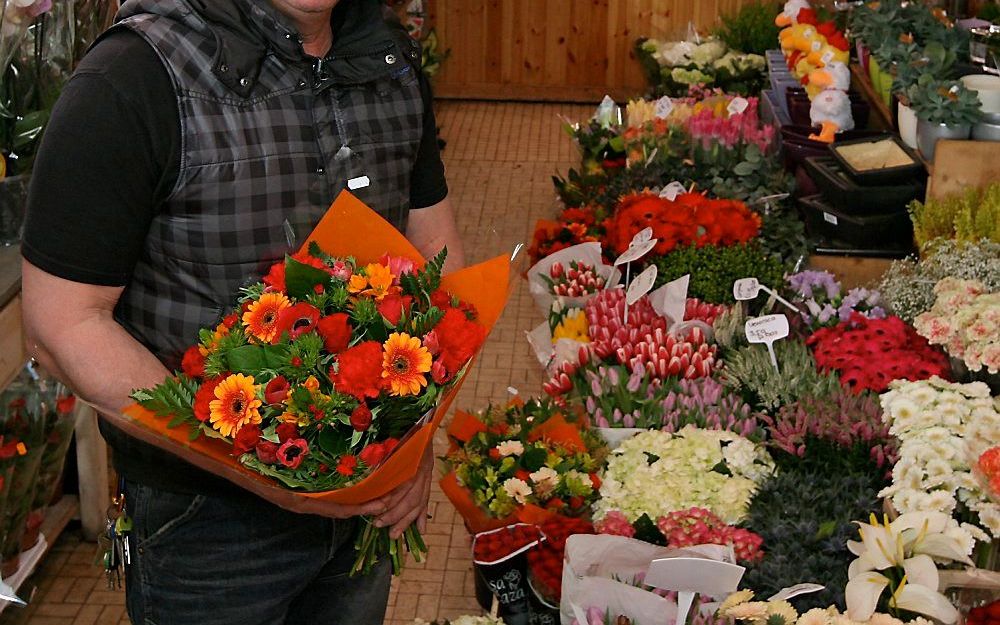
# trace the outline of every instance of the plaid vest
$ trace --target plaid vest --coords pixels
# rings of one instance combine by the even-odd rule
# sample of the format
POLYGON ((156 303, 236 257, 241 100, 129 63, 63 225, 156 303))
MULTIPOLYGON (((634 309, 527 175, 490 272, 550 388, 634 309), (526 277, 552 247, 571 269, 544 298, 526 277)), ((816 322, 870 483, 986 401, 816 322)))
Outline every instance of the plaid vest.
MULTIPOLYGON (((400 230, 405 230, 409 205, 410 177, 422 135, 424 105, 419 84, 419 45, 399 30, 377 18, 355 20, 370 32, 359 41, 355 36, 346 49, 337 45, 322 62, 308 59, 297 44, 297 35, 265 2, 243 1, 255 24, 249 40, 261 50, 251 63, 228 64, 225 53, 232 51, 216 27, 192 7, 198 0, 127 0, 119 13, 116 28, 128 28, 141 36, 157 51, 175 86, 181 131, 181 161, 176 185, 149 228, 144 252, 116 308, 116 319, 170 368, 178 368, 182 352, 196 341, 199 328, 213 326, 233 303, 239 287, 258 280, 271 264, 299 246, 341 190, 348 188, 400 230)), ((370 7, 373 0, 341 0, 370 7)))

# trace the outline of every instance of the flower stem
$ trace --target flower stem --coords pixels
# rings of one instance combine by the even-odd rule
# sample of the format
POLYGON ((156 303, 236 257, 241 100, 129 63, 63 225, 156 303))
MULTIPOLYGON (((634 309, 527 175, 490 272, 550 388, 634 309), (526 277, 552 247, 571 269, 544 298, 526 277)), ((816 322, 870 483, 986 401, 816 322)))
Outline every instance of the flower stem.
POLYGON ((399 575, 403 569, 405 551, 409 552, 416 562, 422 562, 427 553, 427 548, 415 524, 407 528, 401 537, 394 539, 389 538, 389 528, 379 528, 375 527, 370 517, 362 517, 361 521, 364 526, 356 539, 355 546, 357 556, 351 571, 351 576, 368 574, 379 561, 379 557, 388 556, 392 564, 393 575, 399 575))

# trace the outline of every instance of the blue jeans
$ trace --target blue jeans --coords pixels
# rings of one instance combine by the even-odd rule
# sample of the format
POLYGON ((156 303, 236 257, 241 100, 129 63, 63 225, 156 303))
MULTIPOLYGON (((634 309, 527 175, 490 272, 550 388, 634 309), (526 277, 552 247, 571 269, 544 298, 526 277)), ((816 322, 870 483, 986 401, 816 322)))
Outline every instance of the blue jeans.
POLYGON ((126 482, 126 503, 134 524, 130 540, 131 562, 126 568, 126 598, 128 615, 135 625, 257 625, 332 624, 377 625, 383 622, 391 578, 388 559, 381 561, 370 575, 351 578, 348 574, 355 558, 354 541, 358 523, 292 513, 255 498, 225 499, 160 491, 141 484, 126 482))

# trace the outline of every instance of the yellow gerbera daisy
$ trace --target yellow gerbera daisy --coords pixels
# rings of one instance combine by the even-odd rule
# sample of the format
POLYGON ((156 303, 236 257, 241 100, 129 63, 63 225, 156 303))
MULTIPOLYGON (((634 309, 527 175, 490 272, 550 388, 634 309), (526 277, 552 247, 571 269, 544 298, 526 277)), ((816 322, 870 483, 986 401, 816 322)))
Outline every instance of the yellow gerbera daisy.
POLYGON ((279 313, 284 309, 291 306, 291 302, 283 293, 277 292, 263 294, 257 301, 253 302, 242 316, 242 320, 249 334, 260 341, 269 343, 274 339, 277 333, 277 321, 279 313))
POLYGON ((421 343, 420 339, 404 333, 392 333, 384 344, 384 353, 382 377, 388 381, 390 388, 390 394, 397 396, 416 395, 427 385, 425 374, 431 370, 432 357, 429 351, 421 343))
POLYGON ((251 423, 256 424, 261 422, 259 408, 262 404, 262 400, 258 399, 253 377, 240 374, 235 374, 227 377, 214 390, 215 399, 210 402, 210 422, 213 428, 228 437, 236 435, 243 426, 251 423))

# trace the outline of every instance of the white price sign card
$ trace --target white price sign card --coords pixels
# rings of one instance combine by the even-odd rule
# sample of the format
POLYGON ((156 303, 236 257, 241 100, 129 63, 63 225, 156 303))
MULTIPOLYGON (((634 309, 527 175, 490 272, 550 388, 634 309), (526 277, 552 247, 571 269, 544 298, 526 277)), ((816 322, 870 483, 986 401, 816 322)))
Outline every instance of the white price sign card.
POLYGON ((773 346, 775 341, 788 336, 790 330, 787 317, 781 314, 774 314, 748 319, 745 324, 746 337, 751 344, 766 344, 775 370, 779 371, 778 365, 773 346))

